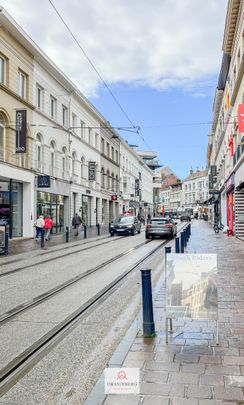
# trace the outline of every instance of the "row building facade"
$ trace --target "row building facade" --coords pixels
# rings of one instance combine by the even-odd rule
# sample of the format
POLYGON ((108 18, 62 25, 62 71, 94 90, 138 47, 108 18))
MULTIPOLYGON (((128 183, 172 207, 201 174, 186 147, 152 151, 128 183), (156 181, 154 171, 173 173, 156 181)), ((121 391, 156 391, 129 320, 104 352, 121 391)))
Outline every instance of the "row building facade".
POLYGON ((145 216, 145 206, 153 207, 153 173, 136 153, 110 125, 100 113, 86 98, 73 83, 44 53, 18 25, 2 7, 0 13, 0 220, 8 223, 10 237, 32 237, 34 233, 34 223, 39 214, 51 215, 54 221, 53 233, 62 233, 66 226, 70 226, 75 213, 79 213, 84 223, 89 226, 107 225, 117 216, 132 208, 131 213, 138 215, 141 211, 145 216))

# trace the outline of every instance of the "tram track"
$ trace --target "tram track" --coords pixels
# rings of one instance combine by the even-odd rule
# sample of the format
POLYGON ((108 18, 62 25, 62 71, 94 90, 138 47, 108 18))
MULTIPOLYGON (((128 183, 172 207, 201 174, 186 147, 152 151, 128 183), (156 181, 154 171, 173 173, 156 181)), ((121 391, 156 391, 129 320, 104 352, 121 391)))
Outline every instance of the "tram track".
POLYGON ((90 275, 112 263, 119 259, 128 255, 132 253, 136 250, 142 247, 151 242, 152 241, 148 240, 133 247, 132 247, 127 250, 100 264, 74 277, 42 294, 8 311, 0 316, 0 328, 4 324, 9 321, 16 316, 30 309, 52 297, 57 294, 86 277, 90 275))
POLYGON ((162 247, 168 243, 167 239, 159 245, 136 262, 132 267, 128 269, 112 281, 105 287, 61 322, 44 335, 27 349, 6 365, 0 372, 0 397, 4 395, 12 386, 16 384, 18 380, 22 377, 38 362, 60 341, 64 338, 87 313, 106 299, 123 283, 123 280, 145 262, 149 258, 159 251, 162 247))
MULTIPOLYGON (((109 239, 104 242, 94 245, 78 249, 75 250, 71 252, 67 252, 58 256, 56 256, 39 261, 36 262, 28 265, 26 265, 0 273, 0 278, 2 278, 24 270, 35 266, 45 264, 55 260, 81 252, 89 250, 93 248, 111 243, 124 238, 122 235, 121 237, 113 238, 109 237, 109 239)), ((64 250, 70 248, 71 250, 73 246, 68 246, 61 249, 58 249, 54 251, 51 251, 45 252, 39 255, 39 256, 45 254, 50 254, 54 253, 54 254, 60 250, 64 250)), ((12 263, 10 262, 6 263, 2 264, 4 265, 8 265, 12 263)), ((96 241, 92 240, 94 241, 92 241, 86 243, 91 243, 96 241)), ((12 262, 17 262, 17 260, 13 260, 12 262)))
MULTIPOLYGON (((7 392, 29 371, 47 354, 51 351, 51 349, 67 335, 75 326, 82 319, 94 308, 106 299, 122 284, 126 277, 139 268, 146 260, 150 258, 169 242, 166 240, 159 244, 151 251, 146 254, 131 267, 118 276, 81 306, 39 339, 0 370, 0 398, 7 392)), ((50 291, 38 297, 38 301, 34 302, 29 302, 29 305, 24 308, 22 304, 15 313, 9 313, 6 318, 0 317, 0 324, 2 325, 20 313, 28 310, 52 297, 54 295, 87 276, 118 259, 151 242, 152 241, 146 241, 124 252, 112 259, 78 276, 73 279, 68 281, 69 285, 61 285, 54 291, 50 291)), ((184 226, 176 232, 179 233, 184 227, 184 226)))

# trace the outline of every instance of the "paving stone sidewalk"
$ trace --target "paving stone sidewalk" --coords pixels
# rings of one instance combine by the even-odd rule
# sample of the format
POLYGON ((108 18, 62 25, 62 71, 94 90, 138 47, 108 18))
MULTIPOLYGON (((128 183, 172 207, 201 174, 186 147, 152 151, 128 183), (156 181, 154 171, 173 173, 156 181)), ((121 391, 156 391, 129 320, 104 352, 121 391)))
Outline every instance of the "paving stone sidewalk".
POLYGON ((137 337, 130 349, 122 367, 139 367, 141 376, 140 395, 108 395, 103 405, 163 405, 203 405, 226 404, 244 404, 244 242, 233 237, 229 237, 222 233, 216 235, 208 223, 195 220, 192 224, 192 234, 186 252, 191 253, 217 253, 218 257, 219 344, 217 347, 215 338, 216 326, 215 321, 191 321, 177 320, 173 321, 173 328, 183 333, 175 337, 171 337, 168 344, 165 343, 165 289, 163 285, 154 300, 154 316, 157 333, 157 337, 152 339, 137 337))

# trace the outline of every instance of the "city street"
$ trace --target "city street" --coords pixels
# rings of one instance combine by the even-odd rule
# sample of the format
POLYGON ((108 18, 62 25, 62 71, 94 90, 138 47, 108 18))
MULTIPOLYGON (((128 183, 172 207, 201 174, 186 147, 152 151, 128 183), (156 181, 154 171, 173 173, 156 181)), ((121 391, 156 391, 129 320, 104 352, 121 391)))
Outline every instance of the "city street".
MULTIPOLYGON (((85 243, 51 247, 48 251, 42 252, 33 251, 28 259, 24 253, 12 258, 1 258, 1 293, 2 301, 0 319, 0 337, 2 342, 0 355, 1 373, 2 377, 28 351, 56 328, 65 323, 67 319, 89 303, 112 282, 135 267, 135 271, 130 273, 110 294, 85 312, 79 322, 57 339, 57 347, 45 349, 43 359, 5 395, 1 398, 0 403, 35 403, 39 401, 49 401, 52 397, 56 398, 60 379, 64 379, 70 383, 76 378, 72 373, 79 374, 79 380, 83 374, 85 380, 81 385, 82 389, 78 395, 84 399, 88 394, 119 341, 135 317, 140 305, 140 269, 143 258, 148 257, 144 264, 153 268, 153 285, 162 273, 162 257, 164 246, 167 241, 160 240, 146 241, 143 232, 139 235, 124 237, 102 237, 98 240, 85 243), (35 378, 38 382, 40 397, 36 396, 36 387, 29 383, 26 391, 26 380, 35 378), (150 254, 161 245, 163 247, 150 258, 150 254), (73 367, 74 363, 79 358, 79 368, 73 367), (96 352, 96 363, 92 360, 96 352), (42 373, 37 378, 36 373, 42 373), (46 376, 43 381, 43 372, 46 376)), ((5 389, 2 385, 2 393, 12 387, 7 384, 5 389)), ((177 228, 181 230, 184 225, 180 223, 177 228)), ((69 392, 67 386, 63 392, 69 392)), ((66 403, 64 397, 60 403, 66 403)))

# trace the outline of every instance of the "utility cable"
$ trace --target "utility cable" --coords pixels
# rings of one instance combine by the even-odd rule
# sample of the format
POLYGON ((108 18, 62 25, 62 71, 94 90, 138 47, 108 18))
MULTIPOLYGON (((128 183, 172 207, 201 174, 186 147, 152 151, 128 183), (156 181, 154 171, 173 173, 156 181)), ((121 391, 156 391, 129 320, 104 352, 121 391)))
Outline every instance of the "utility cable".
POLYGON ((48 0, 51 5, 62 22, 82 52, 83 54, 98 76, 103 84, 106 88, 120 109, 132 126, 138 135, 140 136, 139 132, 140 128, 139 126, 135 126, 134 124, 120 103, 113 93, 112 91, 105 81, 102 76, 97 69, 94 64, 89 57, 69 27, 59 12, 56 7, 51 0, 48 0))

